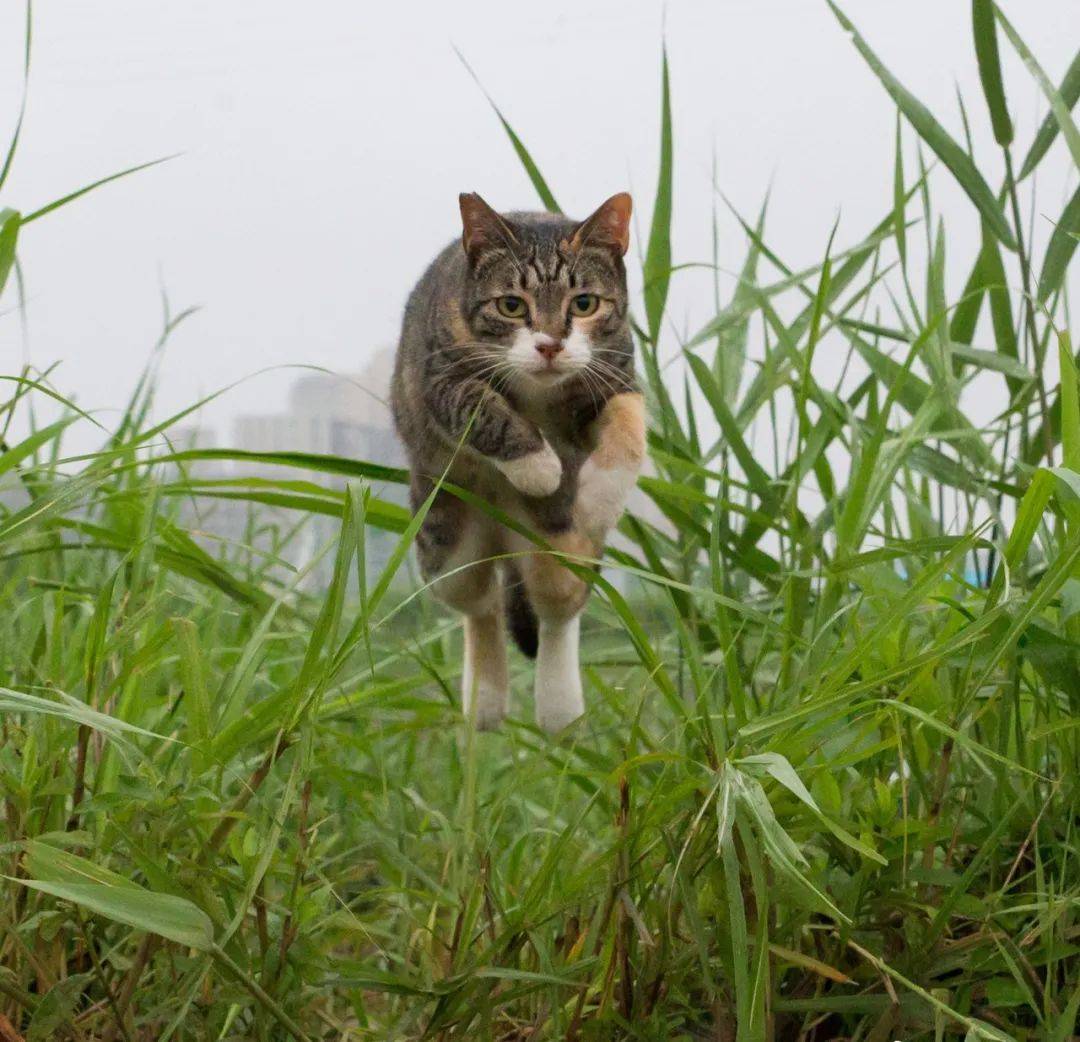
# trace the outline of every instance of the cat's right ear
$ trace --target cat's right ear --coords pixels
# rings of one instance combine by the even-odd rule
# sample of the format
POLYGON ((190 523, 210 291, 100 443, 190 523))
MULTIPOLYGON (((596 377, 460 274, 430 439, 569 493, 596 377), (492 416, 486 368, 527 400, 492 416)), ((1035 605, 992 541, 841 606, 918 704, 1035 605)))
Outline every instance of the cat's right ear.
POLYGON ((614 251, 620 256, 625 255, 629 247, 630 235, 630 220, 632 209, 632 199, 628 193, 623 192, 610 197, 588 218, 580 224, 574 232, 569 244, 572 249, 576 251, 587 245, 606 247, 614 251))
POLYGON ((508 223, 476 193, 461 193, 459 200, 463 228, 462 243, 470 262, 474 262, 481 253, 492 248, 504 248, 513 250, 518 241, 508 223))

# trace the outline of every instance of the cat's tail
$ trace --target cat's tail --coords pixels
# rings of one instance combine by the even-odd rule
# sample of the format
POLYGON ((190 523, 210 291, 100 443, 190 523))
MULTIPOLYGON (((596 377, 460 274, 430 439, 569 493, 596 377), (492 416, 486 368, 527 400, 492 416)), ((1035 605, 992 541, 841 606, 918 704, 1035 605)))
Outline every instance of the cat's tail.
POLYGON ((508 627, 514 641, 523 654, 530 658, 536 658, 538 649, 538 620, 527 593, 520 571, 513 562, 508 562, 505 578, 505 608, 508 627))

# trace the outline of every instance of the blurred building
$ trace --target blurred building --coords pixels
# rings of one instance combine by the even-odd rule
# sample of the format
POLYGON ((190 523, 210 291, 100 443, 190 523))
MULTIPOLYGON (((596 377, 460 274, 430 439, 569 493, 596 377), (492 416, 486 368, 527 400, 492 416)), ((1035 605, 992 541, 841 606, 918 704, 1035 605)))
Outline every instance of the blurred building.
MULTIPOLYGON (((388 400, 394 353, 389 349, 379 352, 364 371, 354 374, 309 373, 296 380, 290 390, 286 407, 282 412, 242 415, 236 418, 228 447, 255 453, 295 452, 368 461, 390 466, 404 466, 404 455, 393 429, 388 400)), ((336 516, 303 515, 285 508, 202 495, 181 503, 182 521, 207 543, 216 543, 231 554, 249 551, 277 558, 301 570, 337 539, 340 523, 336 516)), ((307 470, 254 460, 224 462, 209 460, 187 465, 188 476, 199 482, 232 481, 248 478, 279 482, 302 482, 336 490, 344 490, 348 477, 315 469, 307 470)), ((380 574, 395 543, 396 535, 369 527, 366 532, 366 569, 372 582, 380 574)), ((172 431, 169 438, 176 450, 220 446, 208 428, 190 427, 172 431)), ((372 495, 403 505, 407 499, 405 488, 394 482, 371 482, 372 495)), ((304 584, 319 586, 329 581, 334 559, 333 551, 323 554, 304 584)))
POLYGON ((284 413, 243 415, 234 422, 233 447, 254 452, 297 451, 359 459, 395 466, 403 465, 404 457, 393 429, 387 400, 388 388, 382 388, 383 381, 389 382, 388 352, 382 352, 370 366, 360 374, 346 375, 323 373, 306 375, 298 379, 290 390, 287 409, 284 413))

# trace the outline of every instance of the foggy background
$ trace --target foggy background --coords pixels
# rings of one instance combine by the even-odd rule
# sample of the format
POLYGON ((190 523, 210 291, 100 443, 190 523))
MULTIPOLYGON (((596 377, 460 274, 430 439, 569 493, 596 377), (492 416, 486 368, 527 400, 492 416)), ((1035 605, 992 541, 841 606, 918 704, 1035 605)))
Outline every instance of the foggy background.
MULTIPOLYGON (((429 3, 151 2, 144 0, 52 0, 36 5, 28 111, 18 157, 0 203, 25 211, 128 165, 180 151, 180 158, 107 187, 23 231, 19 246, 29 300, 26 342, 12 311, 0 316, 0 372, 61 362, 52 380, 111 426, 161 328, 161 286, 175 310, 203 308, 176 332, 162 364, 158 418, 265 367, 304 363, 358 373, 377 350, 394 344, 404 297, 435 252, 459 232, 456 193, 476 189, 498 208, 537 207, 535 195, 492 110, 453 50, 456 45, 531 151, 564 209, 581 217, 618 189, 635 193, 637 229, 647 233, 658 166, 661 42, 666 38, 671 68, 675 153, 673 261, 711 261, 713 206, 720 208, 720 264, 736 270, 746 241, 714 192, 711 176, 743 214, 754 215, 772 182, 767 240, 793 268, 818 263, 839 214, 838 249, 855 243, 890 209, 895 109, 824 3, 809 0, 675 0, 660 2, 429 3)), ((967 2, 848 0, 843 7, 890 69, 962 140, 957 88, 967 102, 979 165, 992 186, 999 184, 1000 164, 979 88, 967 2)), ((1007 0, 1003 8, 1056 83, 1080 40, 1076 0, 1007 0)), ((934 202, 949 224, 949 300, 956 300, 978 245, 976 213, 944 170, 934 176, 934 202)), ((284 409, 297 372, 285 370, 250 378, 204 410, 201 420, 226 436, 233 416, 284 409)), ((16 118, 22 75, 22 5, 9 1, 0 8, 0 142, 16 118)), ((694 332, 714 314, 711 275, 689 271, 672 277, 667 336, 694 332)), ((1019 159, 1047 106, 1032 79, 1001 38, 1019 159)), ((1039 173, 1039 211, 1056 220, 1067 188, 1060 137, 1039 173)))

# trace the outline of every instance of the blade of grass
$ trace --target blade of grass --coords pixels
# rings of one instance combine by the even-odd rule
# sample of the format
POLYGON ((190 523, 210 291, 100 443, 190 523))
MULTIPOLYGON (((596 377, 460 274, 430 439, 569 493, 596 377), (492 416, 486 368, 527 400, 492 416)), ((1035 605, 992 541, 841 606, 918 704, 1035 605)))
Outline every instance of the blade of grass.
POLYGON ((928 146, 942 161, 980 212, 1000 242, 1010 250, 1016 250, 1016 241, 992 192, 968 155, 944 129, 925 106, 906 89, 880 61, 853 24, 831 0, 826 0, 838 21, 848 34, 857 49, 911 124, 928 146))
POLYGON ((662 86, 660 150, 658 179, 649 238, 643 268, 644 292, 649 338, 655 350, 663 317, 669 287, 671 263, 671 246, 670 241, 672 210, 673 153, 671 105, 667 51, 665 47, 662 57, 662 86))
POLYGON ((558 214, 562 212, 552 192, 526 147, 486 90, 474 71, 460 51, 454 46, 455 53, 488 102, 506 133, 517 156, 546 210, 558 214))

